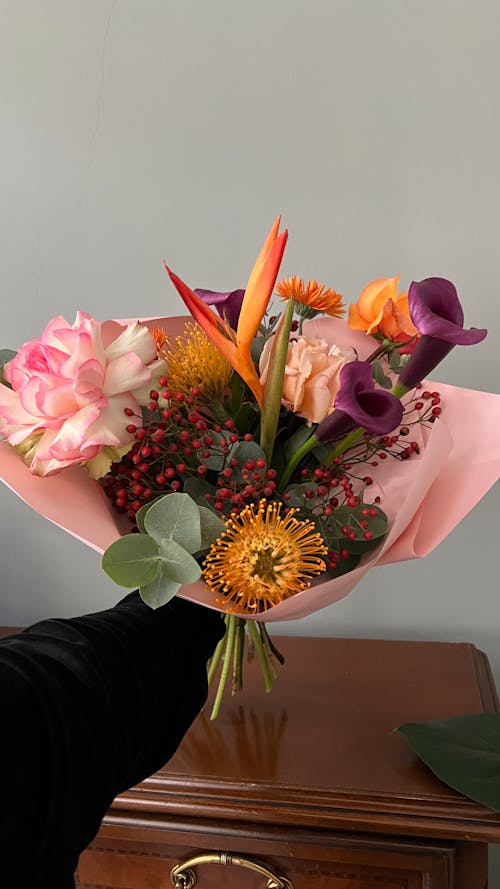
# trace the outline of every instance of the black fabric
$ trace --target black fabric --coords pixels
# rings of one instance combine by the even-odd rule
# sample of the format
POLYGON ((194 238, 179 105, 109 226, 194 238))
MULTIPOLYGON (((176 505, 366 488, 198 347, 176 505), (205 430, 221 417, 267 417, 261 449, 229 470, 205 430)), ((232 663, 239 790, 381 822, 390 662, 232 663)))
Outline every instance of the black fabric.
POLYGON ((178 598, 152 612, 134 592, 112 609, 78 618, 46 620, 0 642, 0 700, 2 751, 0 814, 0 889, 73 889, 78 856, 95 835, 114 796, 158 770, 170 758, 207 697, 206 663, 225 628, 219 614, 178 598))

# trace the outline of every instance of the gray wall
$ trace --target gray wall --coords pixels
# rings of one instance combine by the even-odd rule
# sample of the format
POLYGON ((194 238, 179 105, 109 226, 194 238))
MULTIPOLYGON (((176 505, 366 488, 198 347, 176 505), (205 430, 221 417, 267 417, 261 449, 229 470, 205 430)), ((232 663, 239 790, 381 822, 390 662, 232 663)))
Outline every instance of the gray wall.
MULTIPOLYGON (((475 350, 456 349, 434 378, 477 389, 499 391, 498 333, 500 326, 497 268, 500 213, 499 145, 500 5, 496 0, 258 0, 249 2, 142 0, 3 0, 1 10, 0 55, 0 277, 2 293, 1 345, 15 347, 38 333, 49 318, 59 312, 72 319, 78 306, 101 318, 183 311, 162 269, 163 257, 193 285, 224 289, 243 285, 260 240, 278 211, 292 232, 283 271, 318 277, 355 300, 363 284, 375 277, 400 273, 403 282, 435 274, 452 278, 460 288, 469 324, 490 327, 490 337, 475 350)), ((375 570, 346 600, 303 621, 279 626, 280 633, 472 641, 488 653, 500 684, 497 530, 500 491, 497 486, 434 554, 423 561, 375 570)), ((0 525, 3 580, 0 595, 0 623, 23 624, 47 615, 80 613, 112 604, 121 592, 102 576, 95 554, 36 516, 6 490, 1 489, 0 525)))

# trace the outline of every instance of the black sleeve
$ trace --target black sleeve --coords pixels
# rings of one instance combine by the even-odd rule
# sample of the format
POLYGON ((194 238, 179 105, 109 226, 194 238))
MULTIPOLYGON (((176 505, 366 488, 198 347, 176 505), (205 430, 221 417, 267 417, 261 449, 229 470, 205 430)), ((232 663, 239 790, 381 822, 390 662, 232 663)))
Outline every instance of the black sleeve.
POLYGON ((102 819, 114 796, 158 770, 172 756, 207 695, 206 662, 225 629, 219 613, 177 598, 154 612, 134 593, 108 611, 69 620, 57 619, 44 621, 0 642, 0 692, 2 751, 0 778, 0 886, 9 889, 71 889, 79 855, 95 835, 102 819))

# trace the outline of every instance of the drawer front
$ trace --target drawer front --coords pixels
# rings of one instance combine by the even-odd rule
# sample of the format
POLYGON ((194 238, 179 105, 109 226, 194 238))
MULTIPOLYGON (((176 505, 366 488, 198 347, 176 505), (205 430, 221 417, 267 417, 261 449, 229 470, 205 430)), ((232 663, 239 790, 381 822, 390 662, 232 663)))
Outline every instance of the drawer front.
POLYGON ((177 882, 178 889, 279 889, 285 889, 453 889, 454 851, 452 846, 446 848, 386 841, 374 838, 372 842, 351 840, 343 847, 338 838, 322 836, 319 842, 302 842, 299 837, 277 840, 253 836, 246 841, 242 838, 200 836, 198 843, 187 845, 139 842, 115 835, 114 841, 99 836, 91 847, 81 856, 76 883, 78 889, 175 889, 170 870, 203 853, 222 854, 222 863, 203 863, 190 868, 196 879, 190 884, 185 867, 180 870, 186 882, 177 882), (269 882, 267 876, 230 861, 237 856, 255 862, 276 877, 276 882, 269 882))

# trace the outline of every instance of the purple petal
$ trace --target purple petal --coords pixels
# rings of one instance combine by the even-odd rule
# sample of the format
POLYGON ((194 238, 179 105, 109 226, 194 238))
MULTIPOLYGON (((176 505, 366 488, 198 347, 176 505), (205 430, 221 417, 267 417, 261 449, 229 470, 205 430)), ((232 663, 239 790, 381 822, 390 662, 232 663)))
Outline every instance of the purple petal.
POLYGON ((344 365, 339 376, 340 387, 335 400, 335 407, 348 412, 352 401, 353 392, 375 388, 374 387, 371 364, 366 361, 351 361, 344 365))
POLYGON ((408 292, 409 307, 410 315, 414 324, 421 336, 427 336, 443 340, 453 345, 470 345, 478 343, 485 338, 487 330, 474 328, 467 330, 463 329, 464 314, 454 285, 447 279, 436 277, 431 277, 419 282, 412 282, 408 292))
POLYGON ((315 431, 315 436, 321 443, 331 443, 347 435, 356 428, 356 424, 348 414, 344 411, 336 408, 333 412, 322 421, 317 427, 315 431))
POLYGON ((226 321, 233 330, 237 329, 240 311, 245 292, 244 288, 226 292, 220 292, 197 288, 194 292, 209 306, 215 306, 221 318, 226 321))
POLYGON ((340 388, 335 400, 335 409, 331 415, 318 425, 315 434, 318 440, 329 443, 358 427, 380 435, 386 434, 396 428, 402 421, 403 410, 400 400, 386 390, 376 389, 373 382, 371 365, 367 362, 355 361, 344 366, 340 375, 340 388))
POLYGON ((361 428, 365 429, 369 432, 383 435, 392 431, 401 424, 403 413, 403 408, 400 400, 386 390, 374 389, 358 393, 356 411, 351 410, 351 416, 361 428))
POLYGON ((423 379, 425 379, 453 348, 453 344, 444 340, 425 335, 420 337, 408 363, 401 371, 398 382, 400 383, 408 390, 415 388, 423 379))

